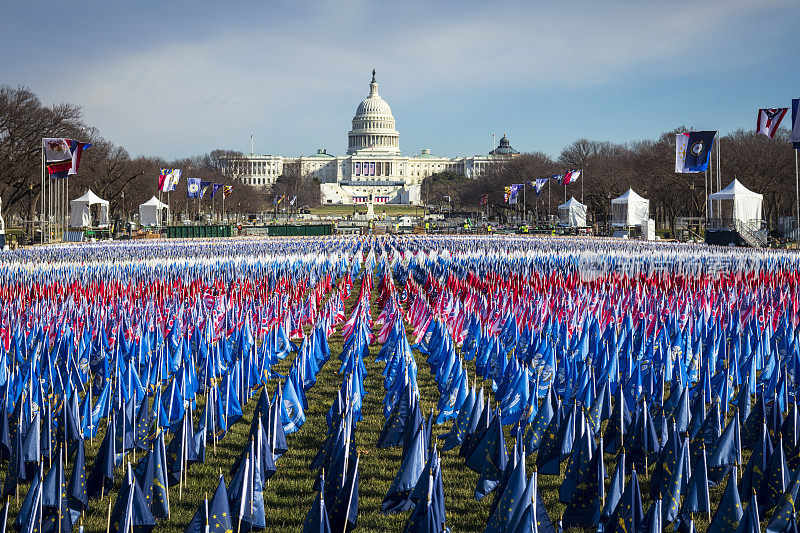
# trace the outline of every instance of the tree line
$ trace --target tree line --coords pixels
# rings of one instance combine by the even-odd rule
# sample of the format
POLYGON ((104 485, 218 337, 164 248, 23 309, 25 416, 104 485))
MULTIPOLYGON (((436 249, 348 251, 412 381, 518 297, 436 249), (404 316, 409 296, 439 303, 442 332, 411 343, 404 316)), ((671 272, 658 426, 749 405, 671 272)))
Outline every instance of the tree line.
MULTIPOLYGON (((429 176, 423 183, 423 198, 427 195, 429 203, 441 203, 443 195, 450 195, 454 206, 463 210, 476 209, 481 198, 486 194, 490 208, 502 214, 505 210, 504 191, 505 186, 561 174, 568 170, 582 169, 582 179, 567 186, 566 199, 573 195, 579 201, 583 184, 583 202, 588 208, 590 222, 603 224, 611 215, 611 199, 618 197, 630 188, 650 200, 650 213, 661 228, 675 229, 675 218, 685 216, 704 217, 706 213, 706 181, 704 173, 682 174, 675 173, 675 135, 688 129, 681 127, 661 135, 656 139, 624 143, 579 139, 564 148, 556 159, 540 152, 525 153, 491 166, 480 176, 472 180, 446 175, 429 176)), ((795 215, 795 160, 788 130, 780 130, 774 139, 741 129, 720 137, 721 187, 725 187, 735 178, 748 188, 763 195, 763 217, 773 229, 777 227, 779 217, 795 215)), ((531 184, 526 185, 525 207, 529 213, 557 214, 557 206, 565 201, 564 186, 552 179, 537 196, 531 184), (548 208, 548 185, 550 200, 548 208)), ((714 177, 713 191, 719 190, 714 177)), ((523 198, 521 193, 518 200, 521 207, 523 198)))
MULTIPOLYGON (((78 176, 69 177, 70 197, 75 199, 89 189, 110 202, 110 217, 115 218, 126 218, 138 212, 138 205, 158 194, 158 177, 162 168, 182 168, 182 176, 177 188, 170 196, 171 211, 174 215, 185 212, 196 214, 195 200, 186 198, 186 179, 190 177, 233 186, 233 191, 226 199, 226 211, 256 212, 262 210, 266 203, 266 194, 262 191, 222 175, 220 157, 242 154, 231 150, 216 149, 206 154, 172 160, 156 157, 142 156, 132 157, 126 149, 104 138, 96 128, 86 124, 80 107, 66 103, 44 105, 29 88, 1 85, 0 90, 0 196, 3 200, 3 213, 34 221, 39 212, 42 164, 41 145, 43 138, 56 137, 70 138, 93 144, 83 153, 78 176)), ((221 204, 221 189, 215 197, 215 209, 219 211, 221 204)), ((206 213, 210 208, 211 202, 206 195, 202 205, 206 213)))
MULTIPOLYGON (((0 90, 0 191, 4 212, 31 221, 37 216, 41 190, 41 138, 64 137, 92 143, 92 147, 84 152, 79 175, 69 177, 70 195, 73 199, 89 188, 110 202, 111 218, 126 218, 138 211, 138 205, 157 193, 158 176, 161 168, 180 168, 183 172, 180 185, 170 197, 172 213, 196 213, 196 200, 186 198, 185 184, 188 177, 235 186, 226 201, 226 211, 252 213, 271 210, 275 195, 298 196, 296 207, 319 205, 319 182, 310 176, 303 176, 298 165, 287 165, 282 176, 268 189, 259 189, 222 175, 221 157, 240 156, 240 152, 218 149, 200 155, 173 160, 148 156, 131 156, 126 149, 104 138, 97 129, 85 123, 80 107, 66 103, 44 105, 29 88, 1 85, 0 90)), ((540 152, 528 152, 488 167, 482 175, 470 180, 459 174, 443 173, 427 177, 423 183, 422 199, 428 205, 446 205, 454 210, 476 210, 485 194, 489 206, 498 213, 505 214, 504 187, 577 169, 584 171, 581 180, 567 187, 567 195, 582 200, 588 206, 590 222, 603 224, 610 216, 610 201, 630 188, 650 200, 651 217, 663 228, 674 229, 676 216, 705 217, 706 201, 705 174, 678 174, 674 173, 675 135, 688 130, 682 126, 655 139, 621 143, 583 139, 575 140, 555 158, 540 152)), ((763 218, 775 229, 781 216, 795 215, 794 154, 785 128, 772 139, 752 131, 738 130, 721 137, 721 187, 738 178, 745 186, 764 195, 763 218)), ((525 208, 529 213, 557 214, 557 206, 565 200, 563 186, 553 180, 547 185, 537 197, 532 186, 526 187, 525 208)), ((208 212, 210 200, 203 199, 203 210, 208 212)))

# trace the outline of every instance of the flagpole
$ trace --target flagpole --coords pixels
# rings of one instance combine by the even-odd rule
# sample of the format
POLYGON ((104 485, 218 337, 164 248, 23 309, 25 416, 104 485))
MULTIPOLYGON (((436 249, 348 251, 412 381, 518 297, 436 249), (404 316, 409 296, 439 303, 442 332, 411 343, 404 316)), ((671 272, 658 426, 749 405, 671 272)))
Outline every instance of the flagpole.
POLYGON ((581 175, 580 173, 581 179, 581 202, 583 205, 584 201, 584 186, 585 170, 581 168, 581 175))
POLYGON ((57 210, 56 210, 58 219, 56 223, 56 230, 61 236, 62 241, 63 239, 63 213, 64 205, 63 198, 64 200, 65 182, 68 177, 60 179, 57 185, 56 195, 57 201, 57 210))
MULTIPOLYGON (((65 193, 65 210, 64 223, 63 221, 64 227, 64 234, 68 228, 69 204, 69 175, 65 184, 66 188, 65 193)), ((62 239, 63 241, 63 236, 62 239)))
POLYGON ((800 148, 795 148, 795 159, 796 181, 796 207, 797 229, 797 238, 799 244, 800 242, 800 177, 798 173, 798 151, 800 148))
POLYGON ((548 179, 548 221, 551 209, 551 184, 552 178, 548 179))
MULTIPOLYGON (((717 177, 717 191, 722 190, 721 185, 721 165, 720 146, 721 138, 718 131, 717 133, 717 141, 716 145, 717 149, 717 165, 716 169, 717 177)), ((718 203, 718 210, 720 209, 721 203, 718 203)), ((717 217, 721 214, 717 213, 717 217)))
POLYGON ((56 234, 60 229, 60 220, 59 220, 61 209, 61 193, 62 187, 61 180, 56 181, 56 186, 54 198, 55 221, 54 228, 56 234))
POLYGON ((710 218, 710 214, 708 208, 708 201, 709 203, 708 196, 708 170, 706 169, 704 176, 705 200, 704 210, 705 214, 706 222, 706 227, 708 227, 708 223, 710 218))
POLYGON ((60 186, 59 180, 55 180, 54 185, 55 185, 52 200, 53 224, 53 231, 54 239, 58 229, 58 215, 60 208, 59 198, 60 186))
POLYGON ((527 185, 525 181, 523 181, 523 219, 525 224, 527 224, 527 213, 526 194, 526 185, 527 185))
POLYGON ((709 185, 708 207, 709 217, 709 221, 713 219, 714 212, 713 209, 713 200, 710 199, 710 195, 714 193, 714 174, 715 166, 713 158, 710 158, 709 165, 706 171, 708 175, 709 185))
POLYGON ((43 245, 45 235, 44 216, 45 206, 44 202, 45 192, 45 157, 44 138, 42 138, 41 147, 41 206, 40 217, 41 242, 43 245))
POLYGON ((47 202, 48 206, 47 212, 48 211, 47 223, 48 231, 48 243, 52 243, 52 220, 51 220, 53 208, 52 201, 52 179, 49 175, 46 179, 47 179, 47 184, 48 198, 47 202))

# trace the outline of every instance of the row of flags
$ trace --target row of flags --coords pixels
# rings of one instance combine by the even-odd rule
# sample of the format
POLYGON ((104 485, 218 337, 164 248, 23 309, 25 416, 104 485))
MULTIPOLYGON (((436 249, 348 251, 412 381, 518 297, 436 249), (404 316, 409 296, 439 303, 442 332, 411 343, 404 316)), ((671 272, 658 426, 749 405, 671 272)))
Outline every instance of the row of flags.
POLYGON ((504 188, 504 201, 512 205, 517 203, 519 190, 528 184, 532 185, 538 197, 538 195, 551 178, 565 186, 575 182, 582 176, 582 170, 571 170, 559 175, 554 175, 543 178, 538 178, 532 181, 528 181, 522 184, 513 184, 504 188))
MULTIPOLYGON (((289 281, 284 274, 271 292, 270 314, 257 319, 248 312, 254 296, 249 287, 241 287, 251 298, 228 299, 224 286, 207 277, 195 278, 191 297, 182 295, 158 321, 137 314, 156 310, 124 305, 125 313, 100 316, 82 306, 78 322, 40 320, 43 306, 27 315, 31 329, 14 329, 13 342, 1 343, 0 426, 0 453, 10 461, 2 492, 12 494, 21 483, 31 482, 14 525, 18 530, 34 532, 44 523, 48 530, 73 531, 82 512, 119 483, 118 469, 125 470, 109 520, 118 531, 143 530, 170 519, 169 487, 184 486, 191 465, 205 462, 206 451, 226 435, 230 427, 242 417, 242 406, 261 389, 250 432, 251 437, 231 470, 228 487, 222 475, 213 499, 202 504, 191 522, 210 532, 265 527, 263 496, 269 478, 277 471, 276 462, 288 449, 286 437, 304 425, 305 396, 330 353, 326 338, 345 317, 340 292, 349 293, 351 259, 359 267, 361 257, 354 254, 331 261, 299 264, 293 281, 304 289, 288 297, 289 281), (84 439, 103 438, 93 465, 85 465, 84 439), (291 354, 297 354, 287 376, 279 376, 270 367, 291 354), (205 406, 198 422, 193 410, 199 395, 205 395, 205 406), (129 462, 135 449, 145 452, 136 466, 129 462), (300 322, 313 325, 310 335, 297 326, 300 322), (305 294, 307 302, 298 308, 297 298, 305 294), (269 383, 275 388, 271 400, 266 392, 269 383), (288 338, 303 339, 299 347, 288 338)), ((90 295, 107 294, 90 283, 91 274, 80 277, 90 295)), ((134 249, 120 247, 112 252, 118 260, 134 249)), ((172 299, 168 290, 160 290, 159 302, 172 299)), ((119 300, 130 303, 134 293, 118 294, 119 300)), ((159 281, 151 277, 142 283, 153 288, 159 281)), ((2 334, 10 333, 6 314, 2 334)), ((73 283, 73 295, 83 292, 73 283)), ((189 269, 180 276, 191 276, 189 269)))
MULTIPOLYGON (((697 173, 707 171, 717 131, 692 131, 692 132, 676 134, 676 144, 675 173, 697 173)), ((774 138, 782 121, 787 114, 790 108, 763 108, 758 110, 756 120, 756 133, 763 134, 770 138, 774 138)), ((800 149, 800 117, 798 111, 800 100, 796 98, 791 100, 791 116, 790 141, 795 149, 800 149)))
POLYGON ((209 197, 213 199, 217 191, 222 188, 223 200, 233 191, 233 185, 225 185, 217 183, 213 183, 208 181, 203 181, 199 178, 188 178, 187 183, 187 198, 196 198, 200 199, 204 198, 206 193, 210 191, 209 197))
MULTIPOLYGON (((187 178, 187 198, 197 198, 202 199, 210 189, 210 197, 213 198, 217 191, 222 188, 223 199, 227 197, 233 190, 233 185, 226 185, 204 181, 199 178, 187 178)), ((180 179, 182 173, 182 169, 161 169, 158 180, 158 190, 164 192, 169 192, 174 191, 180 179)))
POLYGON ((276 195, 273 200, 273 205, 278 206, 286 200, 287 205, 295 206, 297 199, 297 195, 292 196, 283 194, 285 195, 276 195))
POLYGON ((45 162, 49 176, 55 178, 66 178, 70 175, 74 175, 78 173, 83 150, 90 148, 92 144, 82 142, 67 138, 45 138, 42 140, 45 162))
POLYGON ((20 529, 43 518, 70 531, 81 511, 108 491, 117 492, 110 520, 117 529, 145 528, 169 520, 169 499, 241 417, 250 400, 257 399, 247 438, 233 444, 238 455, 210 500, 201 502, 189 526, 219 531, 263 528, 266 520, 265 495, 295 437, 307 424, 319 373, 332 356, 328 340, 338 329, 343 337, 338 370, 325 375, 342 383, 324 415, 325 437, 308 465, 315 493, 303 528, 340 531, 357 528, 361 468, 369 459, 355 447, 363 418, 384 416, 377 447, 397 447, 399 456, 386 465, 393 475, 379 512, 404 515, 405 531, 446 530, 445 500, 449 492, 443 457, 456 458, 473 474, 475 499, 492 498, 486 516, 487 531, 555 531, 562 527, 633 531, 693 528, 693 515, 707 514, 713 532, 753 528, 762 521, 773 531, 793 530, 800 477, 800 260, 797 255, 605 239, 427 236, 389 236, 380 238, 244 239, 49 246, 8 252, 0 266, 0 453, 10 460, 3 486, 6 495, 30 482, 17 522, 20 529), (546 490, 567 507, 562 518, 550 517, 541 494, 546 490), (84 439, 101 439, 100 451, 90 466, 81 457, 84 439), (423 411, 418 372, 429 372, 427 396, 433 411, 423 411), (372 345, 379 345, 377 378, 365 379, 372 345), (381 409, 361 412, 363 397, 377 394, 381 409), (725 487, 719 502, 708 494, 713 485, 725 487), (559 476, 558 488, 540 481, 542 476, 559 476), (275 371, 280 361, 289 364, 285 376, 275 371), (535 472, 525 470, 535 451, 535 472), (134 465, 133 450, 145 454, 134 465), (436 439, 437 424, 448 430, 436 439))

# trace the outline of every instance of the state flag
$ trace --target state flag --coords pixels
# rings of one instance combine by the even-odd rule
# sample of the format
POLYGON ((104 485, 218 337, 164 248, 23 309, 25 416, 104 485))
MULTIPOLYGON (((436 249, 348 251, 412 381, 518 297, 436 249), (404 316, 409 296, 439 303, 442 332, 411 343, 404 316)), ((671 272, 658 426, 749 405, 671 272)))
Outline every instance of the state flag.
POLYGON ((774 138, 780 124, 787 112, 789 108, 768 108, 764 109, 759 109, 757 117, 756 133, 761 133, 771 138, 774 138))
POLYGON ((159 177, 159 190, 163 192, 169 192, 175 190, 175 187, 179 181, 182 172, 181 169, 161 169, 159 177))
POLYGON ((199 196, 201 199, 204 198, 205 194, 212 185, 212 182, 205 181, 201 181, 200 184, 200 191, 199 196))
POLYGON ((47 165, 49 176, 56 178, 64 178, 78 173, 83 150, 87 149, 93 145, 65 138, 43 138, 43 144, 45 155, 45 161, 47 165))
MULTIPOLYGON (((708 168, 708 162, 717 132, 715 131, 691 131, 686 141, 686 148, 683 159, 683 172, 705 172, 708 168)), ((677 171, 678 166, 677 161, 675 165, 677 171)))
POLYGON ((563 175, 563 179, 562 181, 563 185, 567 185, 575 182, 579 179, 581 174, 581 170, 572 170, 567 172, 563 175))
POLYGON ((72 156, 69 141, 69 139, 61 138, 44 138, 43 142, 45 153, 45 157, 46 163, 60 162, 62 161, 71 160, 72 156))
POLYGON ((187 178, 187 198, 200 198, 200 192, 201 182, 200 178, 187 178))

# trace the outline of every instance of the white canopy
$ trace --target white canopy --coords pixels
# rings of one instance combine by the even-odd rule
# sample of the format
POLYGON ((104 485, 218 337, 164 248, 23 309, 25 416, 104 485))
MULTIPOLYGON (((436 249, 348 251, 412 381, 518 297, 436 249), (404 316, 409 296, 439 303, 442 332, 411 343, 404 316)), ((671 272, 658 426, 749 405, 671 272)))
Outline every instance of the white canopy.
POLYGON ((762 212, 762 206, 763 196, 748 189, 735 178, 727 187, 708 196, 711 207, 712 219, 717 219, 737 221, 753 224, 760 223, 762 212))
POLYGON ((642 197, 630 188, 623 195, 611 201, 612 213, 612 226, 628 227, 631 226, 640 226, 648 221, 649 215, 649 200, 642 197))
POLYGON ((79 198, 70 201, 71 213, 70 226, 75 227, 90 227, 94 226, 101 227, 107 227, 109 223, 108 210, 109 212, 109 202, 100 198, 89 189, 84 195, 79 198), (91 208, 94 204, 98 206, 96 224, 93 223, 91 208))
POLYGON ((139 206, 140 222, 142 226, 160 226, 163 222, 163 210, 166 209, 169 215, 169 206, 160 201, 154 196, 151 199, 139 206))
POLYGON ((559 223, 561 226, 572 227, 586 227, 587 210, 587 206, 578 201, 572 196, 568 201, 558 207, 558 211, 560 220, 559 223))

